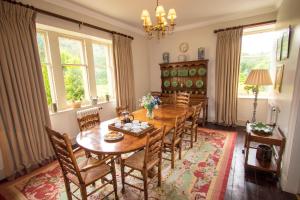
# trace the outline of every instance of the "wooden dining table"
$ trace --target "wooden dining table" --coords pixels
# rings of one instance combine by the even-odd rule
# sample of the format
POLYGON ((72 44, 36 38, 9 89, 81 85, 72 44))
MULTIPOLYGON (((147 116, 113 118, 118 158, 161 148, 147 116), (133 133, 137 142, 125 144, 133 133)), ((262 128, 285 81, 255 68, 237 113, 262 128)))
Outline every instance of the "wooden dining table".
MULTIPOLYGON (((135 136, 124 133, 124 137, 118 141, 111 142, 104 140, 105 135, 110 131, 108 125, 115 123, 120 118, 116 118, 101 122, 99 125, 89 130, 78 133, 76 140, 77 144, 82 148, 93 153, 98 154, 105 154, 118 155, 131 152, 138 150, 142 148, 146 145, 146 135, 142 136, 135 136)), ((181 106, 171 105, 161 105, 156 109, 154 111, 154 119, 148 119, 146 116, 146 109, 142 108, 133 112, 134 119, 152 124, 153 124, 155 128, 161 128, 166 125, 166 133, 170 132, 175 126, 175 121, 176 117, 182 115, 186 113, 189 118, 193 113, 192 107, 181 106)))

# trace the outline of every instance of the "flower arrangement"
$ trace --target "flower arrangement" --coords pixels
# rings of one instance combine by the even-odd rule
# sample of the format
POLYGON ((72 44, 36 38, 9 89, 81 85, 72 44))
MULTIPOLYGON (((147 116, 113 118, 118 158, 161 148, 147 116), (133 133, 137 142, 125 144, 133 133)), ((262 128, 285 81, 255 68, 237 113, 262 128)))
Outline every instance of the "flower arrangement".
POLYGON ((158 96, 153 97, 150 93, 145 96, 144 95, 140 101, 141 104, 139 104, 147 110, 147 117, 151 119, 155 118, 154 117, 153 109, 156 108, 158 108, 158 104, 159 106, 161 102, 158 96))

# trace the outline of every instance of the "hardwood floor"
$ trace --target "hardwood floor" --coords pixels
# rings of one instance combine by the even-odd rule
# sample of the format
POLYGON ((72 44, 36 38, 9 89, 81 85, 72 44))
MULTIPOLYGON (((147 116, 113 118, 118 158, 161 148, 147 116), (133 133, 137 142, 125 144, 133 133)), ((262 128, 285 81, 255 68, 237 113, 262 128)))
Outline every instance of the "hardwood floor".
POLYGON ((238 127, 234 128, 226 127, 210 124, 205 127, 210 128, 224 130, 237 131, 238 135, 234 152, 230 173, 228 181, 227 188, 225 195, 225 200, 281 200, 297 200, 296 195, 284 192, 280 188, 278 181, 274 179, 272 175, 268 173, 263 173, 258 171, 252 170, 248 170, 245 173, 244 164, 244 155, 242 152, 244 145, 244 138, 246 133, 244 127, 238 127))

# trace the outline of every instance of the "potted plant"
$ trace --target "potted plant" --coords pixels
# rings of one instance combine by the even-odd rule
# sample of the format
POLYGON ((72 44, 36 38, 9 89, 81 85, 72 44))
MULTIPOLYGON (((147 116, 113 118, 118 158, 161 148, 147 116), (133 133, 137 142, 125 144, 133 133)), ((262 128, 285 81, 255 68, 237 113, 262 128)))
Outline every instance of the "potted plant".
POLYGON ((67 99, 71 100, 72 104, 71 102, 71 107, 74 108, 80 108, 81 106, 82 101, 84 93, 80 92, 73 92, 75 93, 71 93, 68 97, 70 97, 67 99))

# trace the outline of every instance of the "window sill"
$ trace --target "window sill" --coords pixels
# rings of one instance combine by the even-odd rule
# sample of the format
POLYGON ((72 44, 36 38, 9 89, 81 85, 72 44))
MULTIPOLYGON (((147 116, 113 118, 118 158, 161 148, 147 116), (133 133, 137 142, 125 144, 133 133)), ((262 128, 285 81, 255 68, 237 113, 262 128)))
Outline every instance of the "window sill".
MULTIPOLYGON (((238 96, 238 99, 254 99, 255 98, 253 94, 252 96, 248 95, 250 96, 238 96)), ((262 96, 258 96, 257 99, 260 100, 268 100, 269 98, 270 97, 262 96)))
POLYGON ((52 116, 68 112, 77 111, 90 108, 98 106, 101 107, 103 105, 111 103, 115 103, 115 100, 111 100, 109 101, 103 102, 99 102, 98 104, 93 106, 93 105, 86 104, 81 106, 80 108, 67 108, 56 111, 58 112, 53 112, 49 111, 50 116, 52 116))

